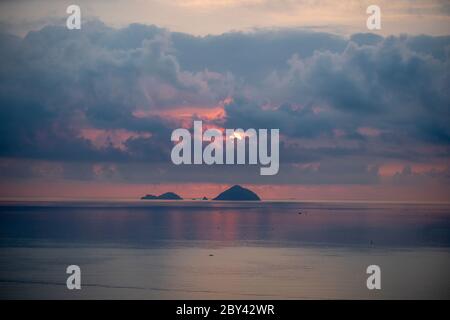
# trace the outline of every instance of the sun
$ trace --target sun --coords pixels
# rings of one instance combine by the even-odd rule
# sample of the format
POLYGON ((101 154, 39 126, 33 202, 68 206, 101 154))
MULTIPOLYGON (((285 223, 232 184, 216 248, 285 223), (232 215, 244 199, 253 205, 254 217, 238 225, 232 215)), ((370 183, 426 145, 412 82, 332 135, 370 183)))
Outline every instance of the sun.
POLYGON ((243 135, 239 134, 241 133, 235 132, 234 131, 233 136, 230 136, 231 139, 236 138, 239 140, 242 140, 243 139, 243 135))

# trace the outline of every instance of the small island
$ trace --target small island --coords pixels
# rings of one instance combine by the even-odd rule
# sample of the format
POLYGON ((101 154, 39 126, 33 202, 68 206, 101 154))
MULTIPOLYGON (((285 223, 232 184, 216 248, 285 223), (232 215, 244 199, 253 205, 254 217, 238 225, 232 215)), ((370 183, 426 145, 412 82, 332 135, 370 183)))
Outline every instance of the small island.
MULTIPOLYGON (((221 193, 211 200, 228 201, 261 201, 260 197, 254 192, 250 190, 239 185, 235 185, 221 193)), ((167 192, 158 196, 150 194, 144 195, 146 196, 141 197, 141 200, 183 200, 183 198, 173 192, 167 192)), ((197 200, 206 201, 209 199, 205 196, 202 198, 192 198, 192 200, 197 200)))
POLYGON ((250 190, 239 185, 235 185, 221 193, 216 197, 211 200, 232 201, 259 201, 261 200, 257 194, 250 190))
POLYGON ((157 196, 150 194, 148 194, 142 197, 141 196, 141 200, 182 200, 182 198, 178 195, 175 193, 171 192, 167 192, 157 196))

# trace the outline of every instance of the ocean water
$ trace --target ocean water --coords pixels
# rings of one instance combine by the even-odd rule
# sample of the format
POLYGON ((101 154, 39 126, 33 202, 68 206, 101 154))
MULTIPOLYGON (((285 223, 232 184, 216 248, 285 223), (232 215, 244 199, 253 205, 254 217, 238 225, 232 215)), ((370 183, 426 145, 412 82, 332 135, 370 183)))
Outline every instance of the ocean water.
POLYGON ((44 201, 40 202, 0 202, 0 299, 7 299, 238 299, 450 299, 450 204, 386 203, 275 202, 153 201, 44 201), (74 264, 81 267, 81 290, 68 290, 66 286, 66 266, 74 264), (366 268, 370 265, 378 265, 381 269, 381 290, 368 290, 366 268))

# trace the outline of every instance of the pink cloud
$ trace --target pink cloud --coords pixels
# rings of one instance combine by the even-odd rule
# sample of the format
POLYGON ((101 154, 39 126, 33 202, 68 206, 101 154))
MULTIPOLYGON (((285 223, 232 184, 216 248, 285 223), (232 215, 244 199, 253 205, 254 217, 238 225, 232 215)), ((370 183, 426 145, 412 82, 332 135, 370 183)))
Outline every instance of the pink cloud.
POLYGON ((111 145, 112 146, 117 149, 126 150, 125 142, 131 138, 137 138, 141 137, 146 138, 150 138, 152 133, 146 132, 134 132, 123 129, 110 129, 108 130, 92 128, 85 128, 81 130, 80 136, 85 139, 90 141, 95 147, 99 149, 107 147, 111 145))

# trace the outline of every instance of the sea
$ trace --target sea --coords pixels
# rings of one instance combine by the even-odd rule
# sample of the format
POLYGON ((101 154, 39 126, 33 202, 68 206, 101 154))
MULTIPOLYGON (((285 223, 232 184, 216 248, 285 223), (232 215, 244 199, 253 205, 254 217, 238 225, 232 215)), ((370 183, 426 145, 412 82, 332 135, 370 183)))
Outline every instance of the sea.
POLYGON ((267 201, 256 202, 121 200, 67 200, 0 201, 0 299, 450 299, 450 203, 337 202, 267 201), (69 290, 67 286, 67 266, 75 265, 80 268, 81 289, 69 290), (380 288, 368 289, 368 266, 378 266, 380 288))

